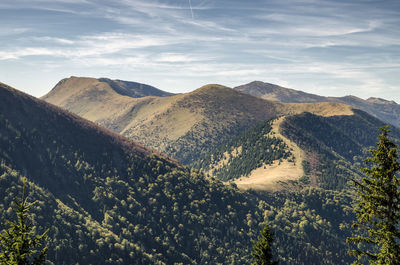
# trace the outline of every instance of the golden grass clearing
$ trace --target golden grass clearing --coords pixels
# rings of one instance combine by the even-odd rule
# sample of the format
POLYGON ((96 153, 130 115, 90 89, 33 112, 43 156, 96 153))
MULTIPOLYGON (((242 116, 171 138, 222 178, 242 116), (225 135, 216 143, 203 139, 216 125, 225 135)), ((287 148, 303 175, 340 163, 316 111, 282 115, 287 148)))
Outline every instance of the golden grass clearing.
POLYGON ((316 115, 327 117, 333 116, 348 115, 352 115, 354 114, 352 106, 340 103, 321 102, 317 103, 281 103, 278 108, 280 113, 285 113, 289 115, 299 114, 304 112, 308 112, 312 113, 316 115))
POLYGON ((305 156, 304 152, 292 141, 282 135, 279 131, 280 124, 284 121, 285 117, 280 117, 273 122, 270 134, 278 138, 282 139, 291 151, 294 157, 294 162, 290 162, 287 160, 283 160, 282 162, 276 161, 271 165, 264 165, 252 171, 249 176, 234 180, 234 183, 241 189, 249 189, 271 191, 281 190, 283 187, 280 183, 290 180, 296 180, 301 177, 304 173, 302 165, 302 162, 305 156))

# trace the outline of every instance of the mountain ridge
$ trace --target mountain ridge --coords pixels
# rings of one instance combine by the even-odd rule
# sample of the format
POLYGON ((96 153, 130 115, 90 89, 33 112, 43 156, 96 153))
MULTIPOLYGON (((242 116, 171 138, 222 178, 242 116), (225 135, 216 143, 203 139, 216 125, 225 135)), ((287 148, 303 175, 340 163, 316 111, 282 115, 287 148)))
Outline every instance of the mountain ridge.
POLYGON ((297 90, 259 81, 255 81, 250 83, 233 88, 239 91, 259 97, 280 102, 292 103, 323 102, 335 102, 350 105, 365 111, 370 114, 384 121, 392 124, 399 128, 400 128, 400 105, 391 99, 391 101, 384 99, 373 97, 371 97, 366 100, 360 98, 352 95, 341 97, 328 97, 312 94, 297 90))
POLYGON ((118 80, 112 80, 108 78, 79 77, 71 76, 71 77, 62 79, 45 95, 40 98, 44 100, 51 98, 58 104, 73 104, 73 99, 79 97, 93 98, 101 95, 101 96, 110 100, 115 97, 120 96, 131 98, 139 98, 155 96, 162 97, 175 95, 171 93, 163 91, 151 86, 135 82, 118 80))
MULTIPOLYGON (((323 115, 352 115, 351 107, 337 103, 297 104, 293 103, 287 104, 261 99, 218 84, 208 84, 188 93, 165 97, 156 97, 132 98, 113 93, 103 93, 97 90, 91 97, 80 96, 81 92, 64 98, 53 93, 44 98, 48 102, 55 104, 88 119, 122 134, 173 157, 185 164, 190 164, 200 155, 191 153, 194 148, 207 149, 211 145, 221 141, 230 135, 236 135, 244 129, 264 120, 277 116, 292 113, 300 113, 306 111, 323 115)), ((84 78, 81 83, 72 88, 81 91, 92 90, 91 86, 86 85, 84 78)))

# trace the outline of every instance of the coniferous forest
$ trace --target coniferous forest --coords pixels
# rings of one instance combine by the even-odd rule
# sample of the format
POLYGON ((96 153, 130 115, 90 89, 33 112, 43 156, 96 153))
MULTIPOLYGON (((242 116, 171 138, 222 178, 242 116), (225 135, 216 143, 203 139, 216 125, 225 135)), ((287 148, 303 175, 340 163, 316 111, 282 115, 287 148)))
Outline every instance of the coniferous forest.
POLYGON ((253 170, 265 164, 271 164, 277 160, 287 159, 292 156, 288 147, 281 139, 271 136, 267 136, 271 130, 270 120, 259 123, 259 124, 248 130, 246 130, 238 136, 234 137, 228 141, 209 152, 204 154, 191 165, 195 168, 207 171, 212 170, 211 174, 224 181, 237 178, 248 175, 253 170), (226 160, 225 163, 220 164, 222 160, 226 160))

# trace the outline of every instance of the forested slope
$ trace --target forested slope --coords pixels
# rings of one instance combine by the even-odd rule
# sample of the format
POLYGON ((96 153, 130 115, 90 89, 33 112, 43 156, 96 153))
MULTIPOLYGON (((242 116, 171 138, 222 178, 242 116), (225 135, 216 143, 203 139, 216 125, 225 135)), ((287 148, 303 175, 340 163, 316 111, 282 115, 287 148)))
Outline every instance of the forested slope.
POLYGON ((22 176, 28 179, 29 200, 38 202, 32 210, 34 223, 38 232, 49 227, 49 260, 55 264, 171 264, 175 263, 192 264, 249 264, 252 241, 256 238, 264 220, 271 221, 277 238, 275 248, 283 264, 336 264, 350 261, 345 254, 344 239, 347 233, 346 226, 352 217, 347 210, 347 195, 312 189, 309 193, 290 193, 258 195, 238 191, 233 185, 225 186, 220 181, 205 177, 135 143, 71 114, 0 84, 0 194, 4 194, 0 202, 0 219, 12 218, 11 201, 21 193, 22 176), (332 221, 339 216, 346 216, 340 220, 345 224, 332 221))
MULTIPOLYGON (((305 169, 307 175, 316 177, 320 186, 327 189, 342 189, 346 187, 350 178, 360 174, 360 167, 368 153, 368 150, 375 145, 378 133, 378 127, 384 126, 383 122, 360 110, 354 110, 354 115, 342 116, 323 117, 308 113, 299 114, 287 117, 281 127, 282 133, 287 137, 292 140, 307 152, 308 158, 304 165, 305 169)), ((399 142, 400 136, 400 130, 392 125, 392 136, 395 142, 399 142)))
POLYGON ((232 138, 211 151, 203 155, 193 164, 195 168, 201 169, 206 172, 224 181, 231 180, 242 176, 246 176, 253 170, 267 164, 272 164, 275 160, 288 159, 291 155, 289 148, 282 140, 271 135, 271 119, 260 123, 250 129, 245 131, 238 136, 232 138))
POLYGON ((0 194, 8 194, 1 199, 1 216, 11 217, 10 202, 18 194, 22 175, 28 178, 31 199, 40 201, 34 209, 36 229, 41 230, 50 227, 50 246, 49 259, 56 264, 88 263, 139 264, 180 262, 185 264, 208 263, 231 263, 242 264, 249 261, 251 244, 258 222, 250 226, 244 221, 248 214, 259 220, 259 213, 255 206, 241 193, 225 186, 221 182, 208 179, 185 168, 176 163, 124 138, 84 120, 5 86, 0 86, 0 157, 2 164, 0 194))

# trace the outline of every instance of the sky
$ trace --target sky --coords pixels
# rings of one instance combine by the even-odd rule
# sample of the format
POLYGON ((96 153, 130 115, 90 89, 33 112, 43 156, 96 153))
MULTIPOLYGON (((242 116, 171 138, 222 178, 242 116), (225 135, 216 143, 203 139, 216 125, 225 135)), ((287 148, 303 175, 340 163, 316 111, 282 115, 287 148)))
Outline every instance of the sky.
POLYGON ((378 97, 400 102, 400 0, 185 0, 0 0, 0 81, 37 97, 44 95, 62 79, 70 76, 103 77, 145 83, 166 91, 177 93, 189 92, 206 84, 213 83, 234 87, 256 80, 326 96, 338 96, 353 95, 363 98, 378 97))

